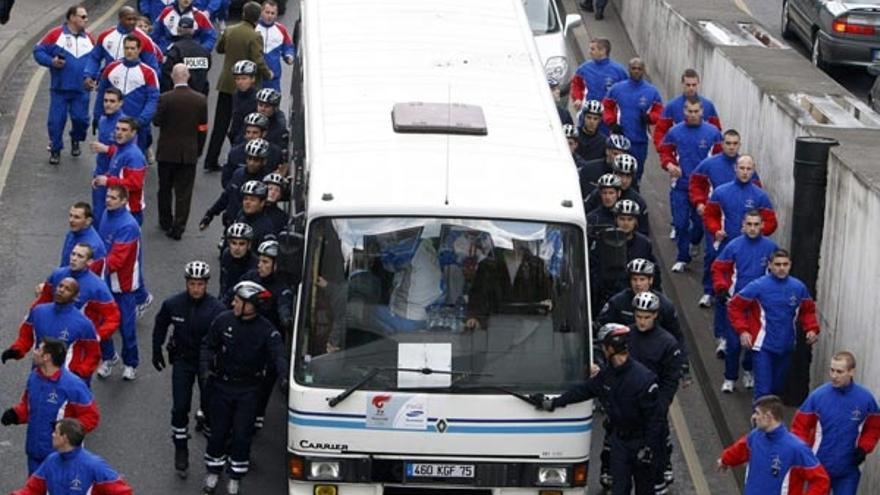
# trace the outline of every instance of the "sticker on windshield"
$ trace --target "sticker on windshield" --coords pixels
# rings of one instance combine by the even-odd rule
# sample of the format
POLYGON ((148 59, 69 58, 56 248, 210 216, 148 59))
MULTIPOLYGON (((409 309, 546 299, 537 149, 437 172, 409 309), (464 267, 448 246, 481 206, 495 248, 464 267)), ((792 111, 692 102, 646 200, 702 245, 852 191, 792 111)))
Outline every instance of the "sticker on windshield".
POLYGON ((367 401, 366 428, 410 430, 427 430, 427 424, 426 395, 420 394, 371 393, 367 395, 367 401))

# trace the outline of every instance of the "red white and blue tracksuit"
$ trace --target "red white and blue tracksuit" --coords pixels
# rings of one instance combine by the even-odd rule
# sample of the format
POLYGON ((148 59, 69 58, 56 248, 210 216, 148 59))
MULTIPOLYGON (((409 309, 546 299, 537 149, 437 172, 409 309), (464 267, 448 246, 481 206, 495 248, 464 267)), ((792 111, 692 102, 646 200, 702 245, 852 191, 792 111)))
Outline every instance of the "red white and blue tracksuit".
POLYGON ((755 379, 754 397, 758 398, 769 394, 778 394, 781 390, 789 366, 790 356, 795 344, 795 333, 798 325, 805 332, 819 332, 820 328, 816 315, 815 303, 804 284, 793 276, 779 278, 772 274, 767 274, 751 282, 732 298, 728 304, 728 317, 733 328, 738 335, 748 333, 752 336, 753 363, 755 379))
POLYGON ((59 266, 64 267, 68 266, 70 261, 70 255, 76 244, 81 243, 89 245, 93 251, 92 261, 100 260, 106 256, 106 249, 95 227, 93 226, 88 226, 77 232, 70 231, 66 234, 61 251, 61 260, 59 266))
POLYGON ((263 40, 263 51, 265 61, 269 68, 274 73, 274 78, 270 80, 264 79, 261 84, 265 88, 271 88, 281 92, 282 59, 289 57, 294 57, 296 52, 290 35, 287 29, 283 24, 276 22, 266 25, 262 19, 256 24, 256 30, 261 36, 263 40))
POLYGON ((44 283, 42 291, 31 307, 52 301, 55 288, 65 278, 70 277, 76 279, 79 285, 79 292, 74 304, 93 324, 101 341, 108 340, 118 328, 120 323, 120 316, 119 309, 109 289, 103 279, 88 269, 77 271, 73 270, 69 267, 62 267, 53 271, 44 283))
MULTIPOLYGON (((603 101, 604 107, 603 122, 610 127, 615 124, 619 124, 622 128, 624 134, 631 142, 630 154, 634 156, 640 165, 645 163, 647 155, 648 138, 648 123, 655 124, 659 119, 663 108, 662 99, 658 90, 651 84, 643 80, 627 79, 616 83, 611 87, 603 101), (647 115, 647 123, 643 122, 643 115, 647 115)), ((636 179, 640 181, 644 170, 644 166, 639 166, 636 179)))
POLYGON ((179 6, 176 1, 164 9, 156 19, 152 35, 153 40, 165 54, 173 42, 179 40, 178 29, 178 24, 181 18, 185 17, 192 18, 194 22, 192 37, 208 52, 212 50, 217 39, 217 33, 209 18, 209 14, 191 6, 183 12, 179 11, 179 6))
POLYGON ((29 312, 27 317, 20 326, 18 339, 9 347, 24 356, 38 345, 44 337, 49 337, 62 340, 67 347, 66 367, 88 384, 100 361, 99 337, 93 324, 76 306, 74 302, 63 304, 50 302, 36 305, 29 312))
POLYGON ((89 119, 88 105, 89 101, 89 93, 83 86, 83 77, 95 43, 90 34, 84 31, 74 35, 65 24, 50 30, 33 48, 33 57, 39 65, 49 68, 51 76, 50 90, 51 94, 47 126, 53 153, 63 149, 63 132, 69 114, 72 125, 70 135, 71 141, 85 141, 89 119), (64 56, 65 65, 61 68, 52 67, 52 62, 55 56, 64 56))
POLYGON ((597 60, 590 60, 583 63, 578 67, 571 81, 571 96, 573 100, 603 100, 612 86, 621 81, 627 80, 629 76, 625 67, 619 63, 609 58, 597 60))
MULTIPOLYGON (((766 274, 768 263, 772 253, 779 248, 775 242, 763 236, 753 239, 745 235, 741 235, 726 245, 712 263, 711 268, 713 288, 715 294, 732 297, 754 280, 766 274)), ((725 365, 724 378, 730 380, 737 380, 738 376, 741 347, 738 335, 731 326, 727 314, 726 298, 719 296, 715 309, 715 337, 726 339, 725 365)), ((747 350, 742 362, 744 371, 752 371, 752 357, 751 350, 747 350)))
POLYGON ((107 186, 122 185, 128 192, 129 196, 127 208, 140 226, 143 222, 143 210, 145 206, 144 194, 143 194, 147 163, 144 155, 134 139, 124 143, 111 145, 107 154, 110 159, 107 172, 107 186))
POLYGON ((811 393, 797 411, 792 422, 791 432, 800 438, 811 447, 830 477, 832 492, 836 495, 856 495, 861 473, 859 466, 853 459, 857 448, 867 454, 872 452, 880 438, 880 409, 871 391, 865 387, 853 382, 843 387, 835 387, 829 382, 819 387, 811 393))
MULTIPOLYGON (((688 192, 690 202, 696 208, 707 203, 713 190, 719 186, 736 180, 735 165, 740 155, 730 156, 723 153, 719 153, 702 161, 689 177, 688 192)), ((712 281, 710 271, 711 264, 718 252, 714 247, 714 240, 711 235, 705 235, 705 245, 703 283, 704 294, 713 295, 712 281)), ((762 186, 758 173, 754 172, 752 181, 757 185, 762 186)))
MULTIPOLYGON (((687 98, 682 94, 667 102, 661 114, 660 118, 656 123, 654 130, 653 137, 654 144, 659 152, 661 146, 668 131, 676 124, 684 122, 685 118, 684 107, 687 98)), ((702 102, 703 116, 703 120, 717 128, 720 132, 722 129, 721 122, 714 105, 712 101, 698 94, 697 98, 702 102)))
MULTIPOLYGON (((136 329, 136 294, 142 283, 142 256, 141 233, 138 223, 126 208, 105 211, 99 232, 108 251, 102 269, 104 279, 110 289, 119 308, 121 319, 120 331, 123 345, 122 354, 123 363, 127 366, 136 367, 139 363, 136 329)), ((115 354, 115 350, 112 338, 101 342, 103 360, 112 360, 115 354)))
POLYGON ((28 459, 28 473, 32 474, 53 451, 51 439, 55 421, 68 417, 78 419, 86 432, 92 431, 99 423, 100 415, 89 388, 81 379, 66 368, 62 368, 50 376, 43 375, 39 368, 34 368, 29 375, 26 389, 19 403, 12 407, 16 414, 18 424, 28 424, 25 449, 28 459))
POLYGON ((132 495, 134 490, 101 458, 80 446, 68 452, 53 452, 46 459, 28 479, 24 486, 10 495, 81 495, 85 494, 96 495, 132 495))
POLYGON ((681 167, 681 176, 674 180, 669 195, 673 225, 676 231, 677 261, 686 263, 691 261, 689 244, 698 244, 702 237, 703 231, 701 218, 688 198, 689 179, 692 172, 711 154, 720 151, 721 135, 717 128, 704 122, 694 126, 682 122, 673 126, 666 135, 660 149, 660 164, 665 171, 670 163, 681 167))
MULTIPOLYGON (((84 76, 97 81, 106 66, 113 62, 124 58, 124 38, 130 35, 137 37, 141 42, 140 61, 152 68, 158 73, 164 58, 161 51, 147 34, 137 28, 126 30, 120 25, 106 29, 98 35, 95 46, 90 55, 90 59, 86 67, 84 76)), ((102 106, 102 100, 97 100, 97 104, 102 106)))
MULTIPOLYGON (((98 121, 98 141, 108 146, 115 144, 115 126, 119 119, 126 115, 121 109, 113 114, 103 114, 98 121)), ((105 207, 106 190, 106 186, 99 186, 92 189, 92 204, 93 220, 96 228, 98 226, 105 207)), ((93 178, 99 175, 106 175, 109 168, 110 158, 109 153, 98 153, 96 156, 96 164, 92 176, 93 178)), ((94 259, 98 259, 97 255, 94 259)))
POLYGON ((103 70, 96 94, 96 101, 92 117, 98 120, 103 113, 103 96, 107 88, 115 87, 123 93, 123 101, 122 110, 125 115, 135 118, 140 126, 137 135, 138 145, 142 150, 146 149, 150 140, 152 119, 156 111, 159 97, 159 82, 157 72, 149 66, 137 60, 133 61, 122 59, 111 63, 103 70))
POLYGON ((786 429, 783 424, 768 432, 756 428, 723 451, 720 461, 727 466, 735 466, 748 462, 744 495, 765 495, 769 494, 792 495, 827 495, 829 488, 829 477, 822 465, 807 445, 786 429), (804 483, 809 483, 809 488, 805 490, 804 483))

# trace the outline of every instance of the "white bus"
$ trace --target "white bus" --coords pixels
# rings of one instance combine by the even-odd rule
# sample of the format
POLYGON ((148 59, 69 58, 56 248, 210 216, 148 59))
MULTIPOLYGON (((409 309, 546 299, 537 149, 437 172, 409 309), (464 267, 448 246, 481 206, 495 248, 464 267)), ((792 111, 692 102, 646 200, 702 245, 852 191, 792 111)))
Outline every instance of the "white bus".
POLYGON ((304 237, 292 348, 288 422, 288 475, 291 494, 584 494, 592 425, 591 400, 549 413, 539 411, 526 399, 530 393, 558 394, 582 381, 591 356, 585 217, 576 172, 520 0, 447 0, 432 3, 413 0, 303 0, 295 81, 294 156, 303 171, 304 237))

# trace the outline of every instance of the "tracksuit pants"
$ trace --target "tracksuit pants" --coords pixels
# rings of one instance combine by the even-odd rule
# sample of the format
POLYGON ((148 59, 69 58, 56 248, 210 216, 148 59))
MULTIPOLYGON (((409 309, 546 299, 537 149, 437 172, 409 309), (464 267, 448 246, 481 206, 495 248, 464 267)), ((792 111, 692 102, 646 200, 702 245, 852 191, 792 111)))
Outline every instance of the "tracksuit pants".
MULTIPOLYGON (((121 317, 120 333, 122 340, 122 352, 121 356, 124 365, 133 367, 137 367, 139 363, 136 326, 136 292, 127 292, 125 293, 113 293, 113 296, 119 308, 121 317)), ((102 360, 112 360, 116 353, 114 343, 112 338, 101 341, 102 360)))
POLYGON ((854 466, 846 474, 835 476, 830 476, 831 486, 831 493, 834 495, 856 495, 857 492, 861 474, 860 468, 854 466))
POLYGON ((176 359, 172 364, 172 396, 173 400, 171 412, 171 424, 174 443, 176 448, 187 448, 189 416, 192 404, 192 389, 194 384, 198 383, 199 393, 199 403, 203 408, 207 408, 206 390, 204 385, 198 378, 199 365, 197 360, 176 359))
POLYGON ((71 141, 82 141, 86 139, 89 120, 89 92, 74 90, 52 90, 50 94, 50 104, 47 122, 48 132, 51 142, 52 151, 60 151, 63 147, 63 132, 69 115, 72 125, 70 136, 71 141))
POLYGON ((240 384, 225 382, 215 379, 210 382, 208 395, 209 405, 207 416, 211 430, 204 458, 207 469, 210 473, 220 474, 226 464, 226 453, 229 452, 229 474, 231 479, 242 479, 249 471, 249 455, 254 432, 254 423, 256 415, 256 404, 259 391, 259 383, 240 384), (227 437, 232 434, 227 450, 227 437))
POLYGON ((690 202, 687 191, 674 188, 672 188, 669 193, 672 218, 673 225, 676 231, 676 242, 678 251, 676 261, 688 263, 691 261, 690 250, 690 244, 698 245, 703 236, 703 231, 702 220, 690 202))
POLYGON ((777 395, 782 391, 789 366, 791 355, 791 351, 783 353, 777 353, 765 350, 761 350, 752 352, 753 358, 753 364, 755 379, 754 398, 756 399, 766 395, 773 394, 777 395))

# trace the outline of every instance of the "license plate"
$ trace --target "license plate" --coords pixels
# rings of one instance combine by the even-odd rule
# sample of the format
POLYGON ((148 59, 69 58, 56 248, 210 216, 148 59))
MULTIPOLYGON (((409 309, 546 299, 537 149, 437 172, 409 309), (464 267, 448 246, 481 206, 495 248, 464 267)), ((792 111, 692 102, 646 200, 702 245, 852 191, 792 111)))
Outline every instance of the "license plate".
POLYGON ((452 464, 414 463, 406 463, 406 473, 408 478, 474 478, 474 465, 452 464))

